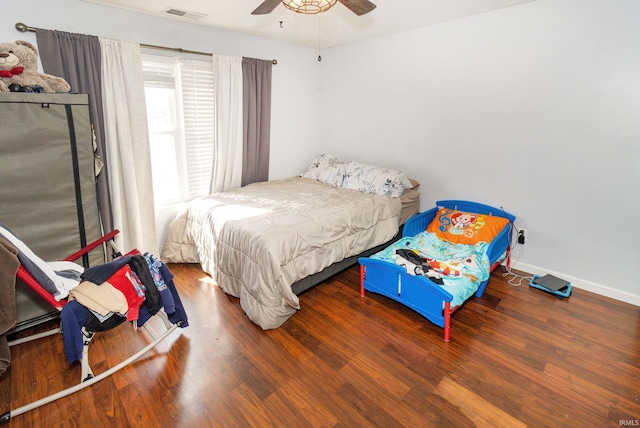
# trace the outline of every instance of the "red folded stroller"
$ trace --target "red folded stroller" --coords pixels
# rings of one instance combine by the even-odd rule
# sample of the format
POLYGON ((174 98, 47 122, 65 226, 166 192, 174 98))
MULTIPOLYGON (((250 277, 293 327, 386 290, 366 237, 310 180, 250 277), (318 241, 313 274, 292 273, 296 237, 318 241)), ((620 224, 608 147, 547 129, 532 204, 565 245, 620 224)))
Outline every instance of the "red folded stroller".
POLYGON ((9 342, 9 347, 62 332, 65 355, 68 363, 81 362, 81 378, 79 384, 19 408, 0 415, 0 423, 8 422, 11 418, 78 391, 94 384, 132 363, 161 342, 176 329, 188 326, 187 316, 173 281, 173 276, 165 265, 151 254, 133 250, 122 256, 112 240, 119 232, 114 230, 59 262, 44 262, 36 256, 10 231, 0 225, 0 237, 12 244, 18 251, 19 266, 16 276, 52 306, 60 311, 60 327, 41 333, 9 342), (135 329, 141 325, 150 335, 152 340, 148 345, 117 365, 95 376, 91 368, 88 356, 90 342, 96 333, 108 330, 129 321, 135 329), (86 269, 72 262, 101 246, 110 247, 113 261, 86 269), (155 315, 164 323, 165 331, 160 334, 156 333, 146 322, 155 315))

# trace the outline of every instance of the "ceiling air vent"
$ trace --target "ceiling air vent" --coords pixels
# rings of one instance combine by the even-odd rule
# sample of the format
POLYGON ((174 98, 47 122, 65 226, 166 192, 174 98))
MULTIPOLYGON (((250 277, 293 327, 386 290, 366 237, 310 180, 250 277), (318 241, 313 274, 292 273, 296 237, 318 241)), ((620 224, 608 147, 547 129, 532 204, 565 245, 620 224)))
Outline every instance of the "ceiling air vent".
POLYGON ((185 18, 196 20, 198 20, 202 18, 208 16, 205 14, 194 12, 183 10, 171 7, 170 7, 163 11, 164 13, 185 18))

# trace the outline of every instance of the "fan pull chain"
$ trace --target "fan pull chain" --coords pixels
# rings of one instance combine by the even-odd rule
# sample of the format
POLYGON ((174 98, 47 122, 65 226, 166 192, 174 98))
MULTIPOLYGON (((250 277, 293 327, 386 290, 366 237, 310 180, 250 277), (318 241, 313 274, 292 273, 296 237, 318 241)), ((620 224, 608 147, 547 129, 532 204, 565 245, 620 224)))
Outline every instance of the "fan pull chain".
POLYGON ((318 62, 320 62, 322 61, 321 52, 321 28, 320 21, 321 19, 319 14, 318 17, 318 62))

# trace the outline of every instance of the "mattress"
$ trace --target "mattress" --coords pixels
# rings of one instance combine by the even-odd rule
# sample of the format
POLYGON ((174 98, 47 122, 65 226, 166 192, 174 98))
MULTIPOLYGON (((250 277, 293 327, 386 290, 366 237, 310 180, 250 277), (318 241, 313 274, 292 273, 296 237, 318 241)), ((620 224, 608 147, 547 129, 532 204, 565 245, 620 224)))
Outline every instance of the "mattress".
POLYGON ((491 266, 487 253, 488 243, 484 242, 479 242, 474 245, 452 244, 439 238, 434 234, 424 231, 414 236, 406 236, 379 252, 372 255, 371 258, 386 261, 393 264, 404 266, 410 275, 417 275, 411 262, 398 256, 395 251, 405 249, 422 257, 431 264, 430 271, 422 274, 435 282, 440 281, 439 286, 452 295, 451 307, 458 307, 477 291, 482 282, 489 278, 491 266))
POLYGON ((166 262, 200 263, 204 271, 210 274, 224 292, 239 298, 241 306, 249 318, 264 329, 277 328, 300 308, 299 300, 290 287, 294 282, 321 271, 332 264, 386 242, 396 235, 401 221, 402 202, 397 198, 367 194, 326 184, 309 178, 292 177, 286 179, 252 184, 244 187, 196 199, 170 224, 161 257, 166 262))

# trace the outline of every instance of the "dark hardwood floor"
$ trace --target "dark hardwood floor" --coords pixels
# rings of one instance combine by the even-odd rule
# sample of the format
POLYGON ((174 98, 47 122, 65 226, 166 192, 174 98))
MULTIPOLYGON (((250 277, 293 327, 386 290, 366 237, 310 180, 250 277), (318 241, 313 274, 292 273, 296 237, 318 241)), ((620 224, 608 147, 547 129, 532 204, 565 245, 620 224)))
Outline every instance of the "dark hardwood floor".
MULTIPOLYGON (((637 426, 640 422, 640 308, 576 289, 568 300, 558 298, 527 286, 510 286, 497 269, 482 299, 472 298, 452 318, 452 342, 444 343, 441 330, 410 309, 376 294, 360 297, 357 265, 300 296, 302 309, 277 330, 263 331, 246 318, 237 300, 222 293, 196 265, 170 265, 189 315, 190 326, 179 330, 140 360, 95 385, 54 402, 12 417, 10 427, 189 427, 228 426, 283 427, 320 426, 351 427, 377 426, 442 427, 601 427, 637 426)), ((18 408, 79 382, 80 366, 66 366, 61 336, 57 335, 13 347, 11 367, 0 379, 1 412, 18 408)), ((96 374, 110 368, 149 342, 146 332, 123 325, 97 336, 91 344, 90 360, 96 374)))

